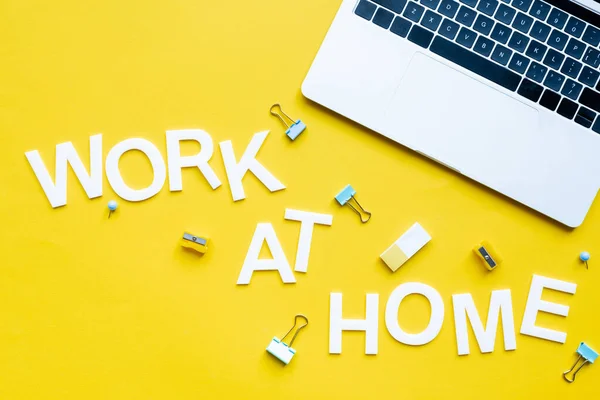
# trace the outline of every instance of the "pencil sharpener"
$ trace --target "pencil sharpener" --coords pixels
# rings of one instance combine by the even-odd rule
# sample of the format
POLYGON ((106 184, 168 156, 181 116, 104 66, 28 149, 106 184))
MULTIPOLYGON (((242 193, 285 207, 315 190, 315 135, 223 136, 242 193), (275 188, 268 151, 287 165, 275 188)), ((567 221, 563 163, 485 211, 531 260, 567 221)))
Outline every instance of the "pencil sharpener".
POLYGON ((208 249, 208 239, 193 235, 189 233, 184 233, 181 242, 182 247, 196 252, 202 255, 205 254, 208 249))
POLYGON ((502 258, 488 241, 484 241, 479 244, 473 249, 474 252, 482 262, 487 269, 491 271, 493 270, 503 262, 502 258))
POLYGON ((299 120, 292 124, 286 132, 286 134, 291 140, 295 140, 306 128, 306 124, 299 120))
POLYGON ((287 365, 292 359, 296 352, 296 350, 290 347, 286 344, 276 337, 274 337, 270 343, 266 350, 272 355, 278 359, 282 362, 287 365))

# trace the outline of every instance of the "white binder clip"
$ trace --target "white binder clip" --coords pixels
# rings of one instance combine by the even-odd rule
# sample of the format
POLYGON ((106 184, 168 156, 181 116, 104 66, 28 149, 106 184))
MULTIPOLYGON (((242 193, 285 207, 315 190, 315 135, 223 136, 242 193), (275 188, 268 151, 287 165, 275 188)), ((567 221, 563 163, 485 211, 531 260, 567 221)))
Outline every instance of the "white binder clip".
POLYGON ((296 352, 296 350, 291 347, 296 337, 301 329, 308 325, 308 319, 303 315, 300 314, 295 316, 294 324, 290 330, 280 339, 274 337, 266 349, 269 353, 278 359, 282 362, 287 365, 292 359, 296 352), (289 344, 284 343, 285 338, 292 332, 298 323, 298 318, 306 320, 304 324, 298 327, 289 344))

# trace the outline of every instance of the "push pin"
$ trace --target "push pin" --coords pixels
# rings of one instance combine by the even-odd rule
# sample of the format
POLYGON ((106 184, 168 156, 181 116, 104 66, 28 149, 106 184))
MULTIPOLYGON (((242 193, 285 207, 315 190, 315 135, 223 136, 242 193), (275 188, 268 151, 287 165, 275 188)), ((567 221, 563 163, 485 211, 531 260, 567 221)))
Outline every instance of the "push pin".
POLYGON ((184 233, 181 242, 182 247, 197 252, 201 254, 205 254, 208 249, 207 243, 209 239, 196 236, 188 233, 184 233))
POLYGON ((290 330, 285 334, 281 340, 276 337, 273 338, 269 345, 266 349, 269 353, 278 359, 282 362, 287 365, 291 361, 293 357, 296 353, 296 350, 291 347, 300 330, 304 328, 308 323, 308 319, 303 315, 300 314, 295 316, 294 324, 290 330), (298 327, 289 344, 284 343, 285 338, 292 332, 298 323, 298 319, 305 319, 305 324, 298 326, 298 327))
POLYGON ((300 120, 295 121, 284 112, 279 104, 274 104, 270 109, 270 113, 274 116, 278 117, 288 129, 287 128, 286 134, 291 140, 295 140, 306 128, 306 125, 300 120), (279 107, 279 112, 273 111, 279 107))
POLYGON ((585 263, 586 267, 586 269, 589 269, 588 262, 590 260, 591 256, 589 252, 588 252, 585 251, 580 253, 580 260, 585 263))
POLYGON ((486 241, 484 241, 479 244, 473 249, 474 253, 481 259, 487 269, 491 271, 501 264, 503 260, 501 256, 498 254, 490 243, 486 241))
POLYGON ((108 202, 108 206, 109 212, 108 218, 110 219, 112 213, 116 211, 118 206, 117 202, 114 200, 112 200, 108 202))
POLYGON ((575 381, 576 375, 583 366, 588 363, 594 363, 599 354, 582 341, 577 350, 578 358, 571 368, 563 373, 563 377, 567 382, 572 383, 575 381), (583 358, 583 361, 579 367, 573 372, 572 379, 569 379, 568 374, 571 373, 580 362, 583 358))
POLYGON ((372 214, 364 209, 360 204, 355 198, 356 190, 353 189, 351 185, 347 185, 342 191, 334 197, 341 206, 347 205, 358 214, 360 218, 362 223, 367 223, 370 219, 372 214), (357 208, 353 205, 352 200, 359 207, 357 208), (364 214, 365 218, 362 218, 364 214))

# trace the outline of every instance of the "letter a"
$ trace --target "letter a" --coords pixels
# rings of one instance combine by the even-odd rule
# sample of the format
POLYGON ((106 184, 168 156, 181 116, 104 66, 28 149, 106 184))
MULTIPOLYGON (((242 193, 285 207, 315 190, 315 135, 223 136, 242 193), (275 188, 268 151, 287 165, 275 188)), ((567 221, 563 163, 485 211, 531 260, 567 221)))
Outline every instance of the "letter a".
POLYGON ((272 225, 269 223, 259 223, 256 228, 237 282, 238 285, 245 285, 249 284, 254 271, 270 271, 274 270, 279 271, 281 278, 284 283, 297 283, 272 225), (263 241, 265 240, 273 257, 272 259, 259 259, 259 256, 263 241))

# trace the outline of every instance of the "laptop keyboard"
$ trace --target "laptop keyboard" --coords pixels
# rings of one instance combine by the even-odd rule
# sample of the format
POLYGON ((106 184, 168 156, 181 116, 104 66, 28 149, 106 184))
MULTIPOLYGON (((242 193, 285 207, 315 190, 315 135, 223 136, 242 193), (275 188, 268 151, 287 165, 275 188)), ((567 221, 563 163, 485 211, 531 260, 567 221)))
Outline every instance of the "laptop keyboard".
POLYGON ((452 62, 482 77, 585 127, 600 133, 600 70, 600 27, 600 16, 574 3, 564 0, 457 0, 360 0, 355 9, 355 14, 452 62))

